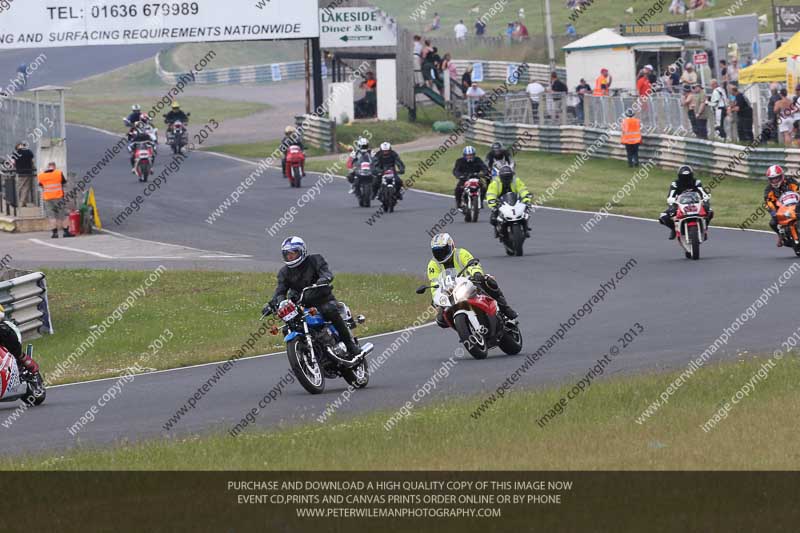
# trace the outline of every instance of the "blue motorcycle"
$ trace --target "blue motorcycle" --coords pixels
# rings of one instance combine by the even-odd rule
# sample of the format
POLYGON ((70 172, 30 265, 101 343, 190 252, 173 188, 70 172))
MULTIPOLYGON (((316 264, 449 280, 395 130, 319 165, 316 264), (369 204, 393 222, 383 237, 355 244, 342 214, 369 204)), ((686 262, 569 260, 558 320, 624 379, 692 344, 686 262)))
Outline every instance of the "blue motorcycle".
MULTIPOLYGON (((361 346, 362 354, 355 365, 347 358, 347 349, 335 327, 323 318, 315 307, 306 307, 305 301, 313 301, 319 290, 331 288, 328 283, 309 286, 298 295, 290 293, 275 309, 267 310, 262 319, 274 313, 285 323, 281 328, 287 348, 287 354, 293 373, 304 388, 311 394, 319 394, 324 391, 326 379, 344 378, 353 388, 360 389, 366 387, 369 381, 369 375, 366 355, 372 352, 374 347, 371 342, 361 346)), ((338 302, 339 311, 350 329, 354 329, 366 320, 362 314, 354 319, 348 307, 344 303, 338 302)), ((273 327, 273 334, 278 334, 278 327, 273 327)), ((359 346, 358 338, 354 337, 354 342, 359 346)))

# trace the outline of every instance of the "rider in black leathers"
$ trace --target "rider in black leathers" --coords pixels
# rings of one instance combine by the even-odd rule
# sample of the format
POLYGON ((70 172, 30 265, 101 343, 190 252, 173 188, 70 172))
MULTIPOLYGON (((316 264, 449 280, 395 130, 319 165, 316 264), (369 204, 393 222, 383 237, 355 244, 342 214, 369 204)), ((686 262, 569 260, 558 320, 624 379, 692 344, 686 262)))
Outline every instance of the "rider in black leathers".
POLYGON ((388 170, 393 170, 394 174, 396 195, 398 200, 404 199, 402 195, 403 181, 398 176, 405 173, 405 166, 399 155, 391 147, 390 143, 384 142, 376 152, 373 157, 375 174, 373 178, 373 197, 377 198, 380 191, 381 182, 383 173, 388 170))
POLYGON ((673 219, 677 212, 677 206, 676 201, 678 196, 687 191, 696 191, 702 196, 707 215, 706 220, 709 225, 714 215, 710 205, 710 196, 703 187, 701 181, 694 178, 693 170, 689 165, 684 165, 679 168, 676 180, 671 183, 667 199, 668 206, 665 212, 661 213, 658 221, 670 229, 669 241, 676 239, 676 232, 673 219))
POLYGON ((128 149, 130 153, 130 162, 132 168, 135 163, 135 156, 134 145, 137 143, 152 143, 152 138, 143 131, 143 126, 141 122, 136 122, 134 126, 129 131, 127 135, 128 145, 128 149))
POLYGON ((510 150, 504 149, 502 143, 496 142, 492 144, 490 152, 487 154, 486 163, 487 167, 491 170, 496 162, 499 161, 503 162, 507 165, 514 167, 514 161, 513 156, 510 150))
MULTIPOLYGON (((282 249, 283 258, 285 265, 279 272, 277 278, 278 282, 272 298, 263 311, 276 310, 281 301, 287 298, 287 293, 292 290, 299 294, 304 288, 317 284, 331 283, 334 278, 324 258, 320 254, 308 255, 304 241, 298 237, 290 237, 283 242, 282 249)), ((355 342, 349 328, 341 314, 331 288, 327 288, 318 290, 314 300, 304 300, 305 305, 316 307, 322 316, 333 324, 347 348, 349 356, 353 362, 357 362, 362 352, 355 342)))
POLYGON ((461 208, 461 203, 465 182, 470 176, 477 175, 481 178, 481 196, 484 201, 487 187, 486 181, 489 174, 489 170, 487 166, 480 157, 477 156, 475 148, 470 145, 464 148, 462 157, 456 160, 453 170, 453 175, 458 181, 454 192, 457 208, 461 208))

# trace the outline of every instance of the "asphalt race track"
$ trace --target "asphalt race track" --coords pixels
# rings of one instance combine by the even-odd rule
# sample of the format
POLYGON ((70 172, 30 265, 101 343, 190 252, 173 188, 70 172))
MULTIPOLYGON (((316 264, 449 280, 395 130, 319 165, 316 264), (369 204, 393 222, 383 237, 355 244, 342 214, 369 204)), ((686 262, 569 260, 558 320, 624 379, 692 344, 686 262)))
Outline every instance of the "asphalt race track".
MULTIPOLYGON (((468 225, 459 219, 447 228, 459 245, 470 249, 497 278, 520 315, 526 344, 521 356, 509 357, 494 353, 486 360, 460 359, 424 402, 452 396, 492 391, 553 333, 631 258, 637 262, 630 272, 519 381, 519 388, 575 379, 586 372, 637 321, 646 331, 610 365, 607 374, 681 367, 704 350, 796 260, 790 250, 776 249, 771 234, 714 228, 698 262, 686 260, 676 244, 666 240, 666 229, 652 221, 609 217, 587 234, 581 227, 590 214, 541 209, 534 215, 534 232, 523 258, 509 258, 491 235, 485 211, 479 224, 468 225)), ((401 272, 422 275, 429 256, 429 230, 452 206, 451 199, 412 190, 396 212, 370 226, 363 222, 373 210, 359 209, 342 179, 325 185, 320 195, 300 212, 293 224, 272 239, 265 232, 319 177, 310 174, 301 190, 290 189, 274 170, 262 176, 213 226, 204 221, 255 167, 211 154, 191 153, 179 172, 142 204, 141 210, 117 227, 111 219, 142 191, 123 154, 93 181, 106 227, 130 236, 254 256, 249 265, 262 264, 264 272, 278 268, 280 239, 293 233, 305 237, 312 251, 325 254, 334 272, 401 272)), ((74 438, 66 430, 115 383, 115 379, 50 388, 47 402, 14 422, 13 431, 2 430, 6 450, 36 450, 167 435, 162 426, 215 371, 214 365, 139 375, 74 438)), ((431 326, 422 328, 372 376, 369 388, 358 392, 338 412, 345 415, 376 409, 396 410, 453 355, 458 346, 454 332, 431 326)), ((289 368, 284 354, 239 361, 169 434, 231 429, 277 383, 289 368)), ((743 352, 772 351, 796 326, 798 282, 792 280, 711 359, 732 358, 743 352)), ((313 422, 345 387, 344 381, 335 381, 323 395, 311 396, 295 383, 255 419, 258 426, 268 427, 283 423, 313 422)), ((106 134, 72 127, 68 131, 72 170, 82 175, 115 140, 106 134)), ((374 338, 376 356, 392 343, 397 333, 374 338)), ((0 404, 2 421, 18 404, 0 404)), ((167 156, 161 154, 156 170, 162 169, 167 156)), ((237 269, 236 259, 223 268, 237 269)), ((260 287, 266 298, 272 287, 260 287)), ((159 263, 141 262, 142 269, 159 263)), ((260 310, 253 309, 254 327, 260 310)))

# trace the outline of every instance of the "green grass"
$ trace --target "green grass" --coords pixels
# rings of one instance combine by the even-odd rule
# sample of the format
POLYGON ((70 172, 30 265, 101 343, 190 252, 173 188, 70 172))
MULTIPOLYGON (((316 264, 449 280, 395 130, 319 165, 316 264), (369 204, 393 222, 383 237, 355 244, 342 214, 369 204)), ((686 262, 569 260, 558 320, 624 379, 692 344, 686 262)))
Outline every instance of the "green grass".
MULTIPOLYGON (((213 50, 216 55, 208 68, 219 69, 239 66, 258 65, 297 61, 302 61, 304 57, 303 45, 298 42, 262 41, 264 42, 239 42, 231 43, 219 42, 213 44, 213 50)), ((161 55, 162 68, 174 72, 179 71, 183 72, 192 69, 199 59, 205 56, 210 50, 209 44, 205 43, 178 44, 161 55)))
MULTIPOLYGON (((143 366, 164 369, 221 360, 230 357, 260 325, 258 320, 264 303, 270 298, 276 282, 274 273, 235 273, 167 270, 152 286, 96 343, 93 349, 81 356, 73 366, 56 376, 53 384, 116 375, 149 353, 148 346, 168 328, 174 336, 156 356, 147 358, 143 366)), ((130 291, 140 287, 150 272, 93 270, 46 270, 51 315, 56 333, 34 341, 37 357, 47 377, 49 371, 75 351, 90 334, 93 325, 98 325, 125 301, 130 291)), ((407 275, 362 275, 338 274, 335 283, 337 297, 349 304, 355 312, 365 314, 369 320, 358 333, 363 336, 408 327, 427 305, 413 293, 420 280, 407 275), (374 299, 375 285, 380 285, 386 298, 374 299)), ((282 337, 269 335, 260 338, 251 355, 283 350, 282 337)))
POLYGON ((367 132, 371 133, 371 146, 378 146, 381 142, 388 141, 396 145, 411 142, 422 137, 436 135, 432 128, 434 122, 444 120, 452 120, 442 107, 418 107, 416 122, 410 122, 408 118, 408 111, 403 108, 398 109, 398 119, 394 121, 366 121, 336 126, 336 139, 339 144, 349 146, 353 144, 356 139, 367 132))
MULTIPOLYGON (((146 113, 150 111, 173 87, 162 82, 156 74, 153 60, 149 59, 141 62, 78 82, 66 94, 66 117, 68 122, 87 125, 111 131, 123 133, 127 131, 121 119, 128 115, 132 104, 138 103, 146 113)), ((179 94, 177 98, 184 110, 192 113, 191 123, 200 128, 212 119, 221 122, 227 119, 243 117, 266 110, 270 107, 265 104, 242 102, 203 97, 184 97, 179 94)), ((168 105, 156 117, 154 123, 163 131, 163 120, 160 115, 169 111, 168 105)))
MULTIPOLYGON (((387 433, 383 425, 394 412, 390 411, 267 432, 247 430, 236 438, 224 434, 121 445, 108 449, 85 448, 54 457, 40 455, 0 460, 0 469, 13 470, 45 469, 56 470, 210 470, 656 470, 796 470, 800 464, 800 453, 795 445, 796 422, 800 409, 796 386, 800 376, 800 360, 787 356, 768 369, 767 378, 755 382, 755 389, 730 410, 727 417, 706 434, 701 428, 759 369, 766 360, 756 358, 702 367, 671 396, 669 403, 642 425, 635 423, 641 412, 663 392, 679 373, 617 377, 593 383, 583 394, 567 403, 564 412, 542 428, 535 423, 577 382, 533 391, 510 392, 477 421, 470 416, 485 396, 460 398, 415 410, 387 433)), ((359 401, 357 392, 351 401, 359 401)))
MULTIPOLYGON (((558 190, 552 199, 542 205, 548 206, 593 211, 599 210, 635 175, 625 162, 611 159, 591 159, 558 190)), ((712 205, 715 211, 714 225, 737 227, 742 223, 761 205, 764 183, 758 180, 751 180, 729 177, 712 191, 712 205)), ((674 178, 674 171, 655 168, 650 171, 648 178, 639 181, 635 190, 612 209, 610 213, 656 218, 664 208, 669 185, 674 178)), ((567 155, 539 152, 521 152, 516 155, 518 176, 524 181, 536 199, 576 160, 576 155, 567 155)), ((429 191, 451 194, 454 186, 452 170, 455 159, 461 156, 461 147, 453 147, 448 154, 438 161, 417 180, 413 187, 429 191)), ((401 153, 407 168, 405 179, 414 173, 420 162, 430 157, 433 150, 401 153)), ((763 217, 749 227, 755 229, 768 229, 768 217, 763 217)), ((309 170, 325 171, 324 162, 310 161, 307 166, 309 170)), ((488 151, 488 147, 482 146, 477 148, 482 158, 488 151)), ((698 177, 708 183, 710 176, 699 173, 698 177)))
MULTIPOLYGON (((208 148, 207 151, 226 154, 239 157, 259 160, 269 156, 278 148, 280 141, 268 141, 264 142, 245 144, 238 144, 222 145, 208 148)), ((305 152, 307 157, 321 156, 327 154, 324 150, 310 146, 306 146, 305 152)))

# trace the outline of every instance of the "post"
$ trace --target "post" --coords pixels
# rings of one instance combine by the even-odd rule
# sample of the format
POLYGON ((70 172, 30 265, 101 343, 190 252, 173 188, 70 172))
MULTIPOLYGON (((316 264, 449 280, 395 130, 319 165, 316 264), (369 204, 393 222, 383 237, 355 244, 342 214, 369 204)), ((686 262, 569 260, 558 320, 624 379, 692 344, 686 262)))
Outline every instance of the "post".
POLYGON ((546 35, 548 46, 548 50, 549 66, 551 71, 554 71, 556 66, 555 60, 553 36, 552 21, 550 4, 550 0, 544 0, 545 2, 546 35))
POLYGON ((314 112, 317 112, 323 104, 323 92, 322 69, 322 60, 320 44, 320 38, 311 38, 312 49, 313 75, 314 112))

